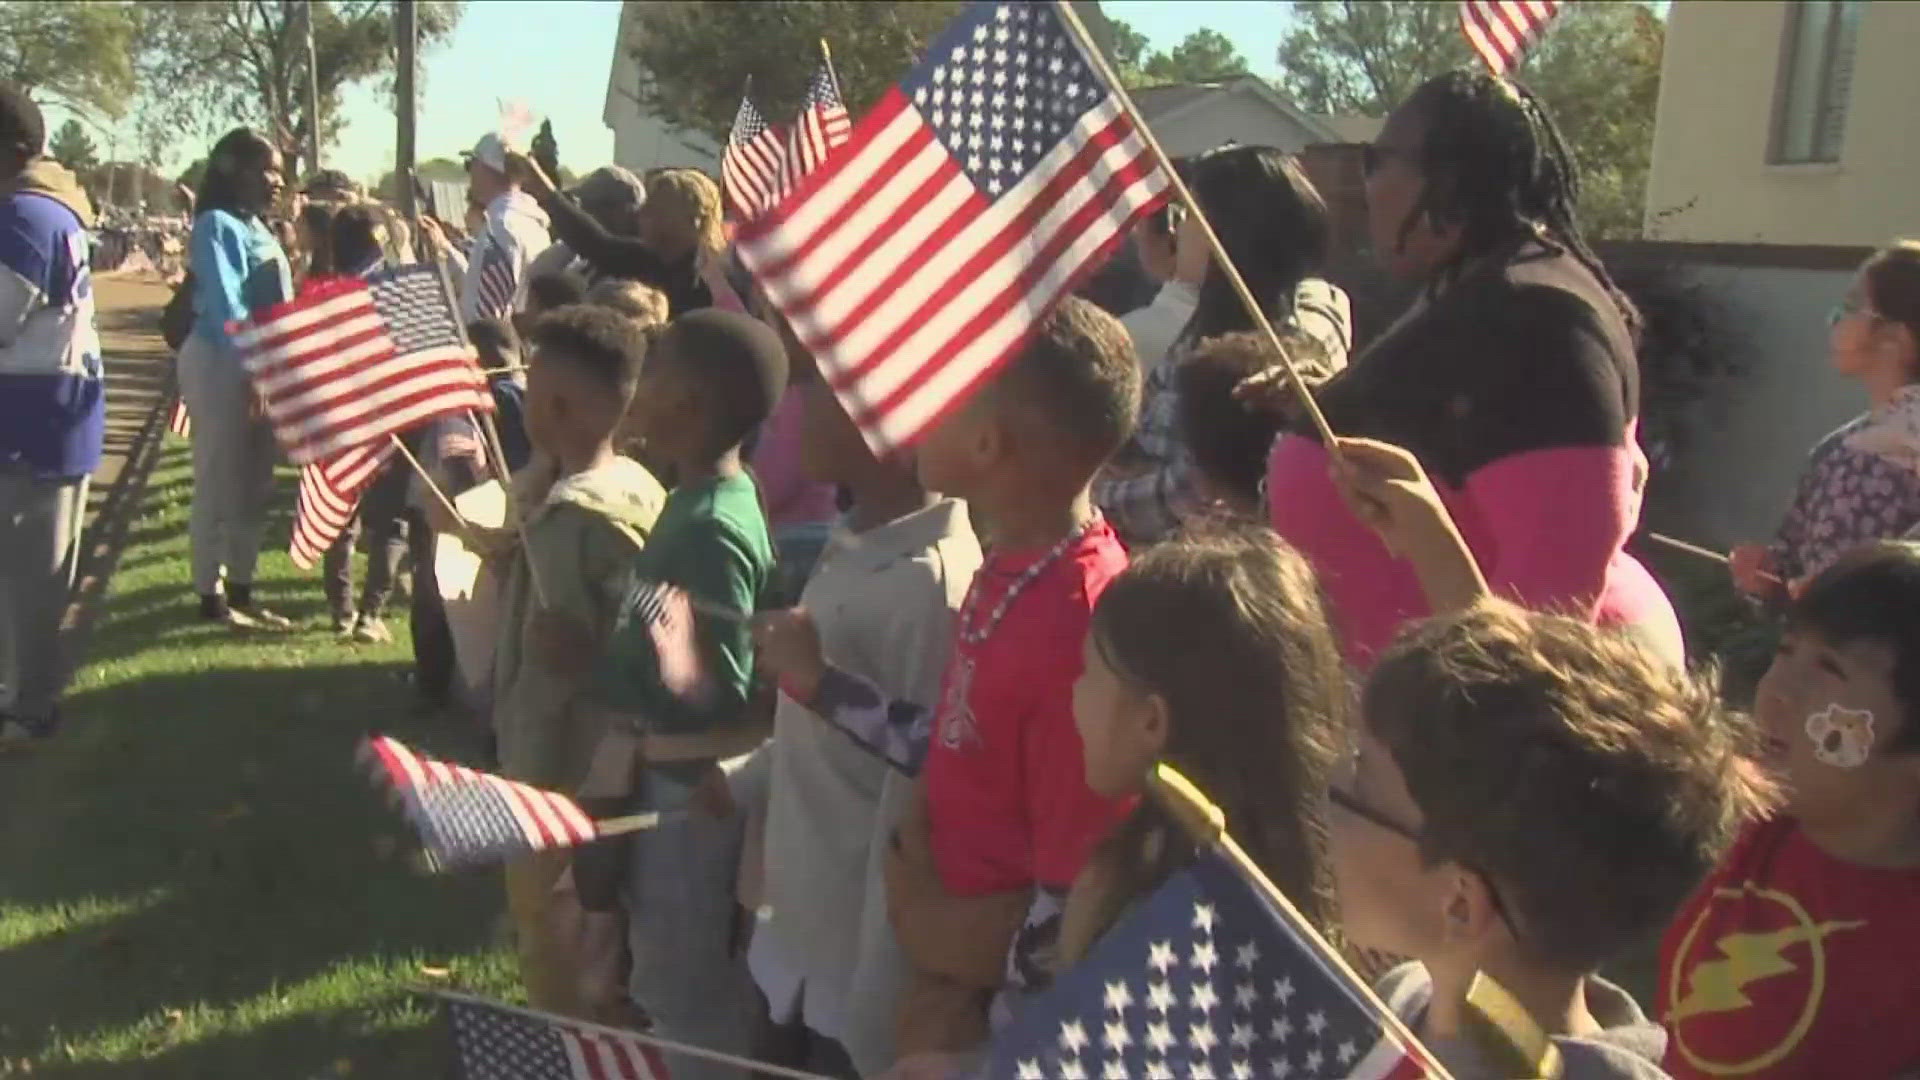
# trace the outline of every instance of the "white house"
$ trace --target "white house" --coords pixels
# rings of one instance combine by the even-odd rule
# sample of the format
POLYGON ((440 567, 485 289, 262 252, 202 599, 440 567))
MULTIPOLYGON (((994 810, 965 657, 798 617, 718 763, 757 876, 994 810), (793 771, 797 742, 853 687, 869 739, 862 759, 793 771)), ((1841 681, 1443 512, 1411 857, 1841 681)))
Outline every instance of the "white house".
POLYGON ((615 133, 614 162, 636 172, 663 167, 695 167, 717 175, 720 149, 702 133, 676 129, 641 109, 635 96, 639 78, 638 68, 624 43, 630 40, 633 5, 623 3, 618 42, 609 75, 603 108, 603 123, 615 133))
POLYGON ((1177 157, 1200 153, 1231 141, 1246 145, 1269 145, 1295 154, 1309 146, 1350 141, 1326 119, 1305 113, 1284 94, 1256 75, 1240 75, 1213 82, 1144 87, 1131 92, 1137 106, 1167 153, 1177 157))

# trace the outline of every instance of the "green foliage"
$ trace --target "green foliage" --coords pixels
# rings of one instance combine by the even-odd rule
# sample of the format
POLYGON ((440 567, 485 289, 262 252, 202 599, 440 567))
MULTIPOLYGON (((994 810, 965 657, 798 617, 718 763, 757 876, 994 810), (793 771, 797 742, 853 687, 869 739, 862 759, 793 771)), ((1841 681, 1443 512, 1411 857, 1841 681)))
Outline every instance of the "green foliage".
POLYGON ((134 57, 139 17, 134 6, 113 0, 82 3, 39 0, 0 0, 0 78, 25 88, 42 104, 57 104, 79 112, 117 118, 123 114, 135 89, 134 57))
MULTIPOLYGON (((1568 139, 1579 164, 1583 186, 1581 211, 1588 233, 1602 238, 1640 235, 1656 108, 1664 23, 1647 4, 1637 3, 1572 3, 1523 65, 1519 77, 1541 95, 1568 139)), ((1294 5, 1296 26, 1277 51, 1285 89, 1310 113, 1384 115, 1424 80, 1446 69, 1478 63, 1458 28, 1458 3, 1429 0, 1376 0, 1366 3, 1305 0, 1294 5)))
POLYGON ((1247 62, 1230 40, 1217 31, 1207 28, 1196 29, 1169 51, 1148 52, 1148 39, 1122 20, 1114 19, 1111 23, 1113 36, 1111 58, 1121 82, 1129 88, 1177 83, 1209 82, 1248 72, 1247 62))
POLYGON ((779 2, 743 3, 692 0, 679 3, 628 3, 623 20, 624 44, 639 68, 638 86, 613 88, 633 99, 644 111, 682 129, 703 133, 717 143, 724 142, 749 77, 755 104, 771 118, 786 120, 797 112, 819 59, 821 41, 830 44, 833 65, 849 110, 859 116, 901 75, 959 8, 952 0, 919 2, 862 2, 858 0, 783 0, 779 2))
MULTIPOLYGON (((198 2, 143 6, 141 69, 143 125, 173 137, 212 138, 235 122, 251 125, 265 133, 293 159, 289 175, 306 175, 314 164, 305 160, 307 75, 302 0, 202 0, 198 2)), ((312 6, 316 72, 322 111, 321 143, 332 144, 341 129, 340 94, 344 88, 374 80, 391 85, 396 53, 391 5, 377 0, 317 0, 312 6)), ((422 0, 417 6, 421 49, 448 39, 464 11, 464 0, 422 0)))
POLYGON ((91 136, 77 119, 70 118, 50 137, 47 154, 64 167, 77 173, 91 168, 98 163, 98 152, 91 136))
POLYGON ((530 146, 530 155, 548 176, 559 178, 561 171, 558 157, 557 142, 554 135, 551 119, 543 119, 539 129, 530 146))

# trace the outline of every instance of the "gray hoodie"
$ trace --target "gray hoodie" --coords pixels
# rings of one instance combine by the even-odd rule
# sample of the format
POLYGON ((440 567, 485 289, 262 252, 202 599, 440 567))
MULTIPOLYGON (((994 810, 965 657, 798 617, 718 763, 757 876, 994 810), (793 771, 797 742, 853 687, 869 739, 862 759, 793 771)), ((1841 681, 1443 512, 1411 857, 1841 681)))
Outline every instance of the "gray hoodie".
MULTIPOLYGON (((1596 1035, 1584 1037, 1553 1036, 1564 1063, 1563 1080, 1671 1080, 1659 1064, 1666 1049, 1666 1031, 1647 1017, 1627 991, 1597 976, 1589 976, 1586 989, 1588 1009, 1605 1029, 1596 1035)), ((1425 966, 1415 961, 1393 969, 1381 978, 1375 990, 1392 1011, 1416 1032, 1424 1019, 1433 988, 1425 966)), ((1478 1046, 1466 1039, 1451 1039, 1424 1043, 1456 1080, 1513 1080, 1493 1073, 1478 1046)))

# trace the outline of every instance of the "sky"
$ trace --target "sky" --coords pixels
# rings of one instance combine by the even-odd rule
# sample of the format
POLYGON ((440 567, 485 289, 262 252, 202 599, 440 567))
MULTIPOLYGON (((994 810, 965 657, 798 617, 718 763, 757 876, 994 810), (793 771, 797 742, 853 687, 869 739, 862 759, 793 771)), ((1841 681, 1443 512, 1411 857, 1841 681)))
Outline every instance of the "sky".
MULTIPOLYGON (((613 134, 601 121, 607 78, 616 45, 618 0, 470 0, 465 16, 449 41, 425 52, 416 158, 453 157, 498 124, 498 99, 524 99, 537 116, 552 118, 562 163, 578 173, 612 160, 613 134)), ((1193 30, 1210 26, 1233 40, 1256 73, 1275 75, 1274 53, 1288 15, 1286 3, 1271 0, 1105 0, 1102 10, 1146 35, 1154 49, 1168 49, 1193 30)), ((362 180, 371 180, 392 167, 397 130, 390 98, 369 86, 350 89, 344 96, 345 128, 335 148, 323 154, 326 163, 362 180)))
MULTIPOLYGON (((619 21, 620 0, 469 0, 464 17, 449 40, 423 51, 416 156, 421 162, 434 157, 455 158, 499 123, 499 100, 524 100, 537 117, 552 118, 562 164, 579 173, 612 160, 613 135, 600 119, 619 21)), ((1169 49, 1191 32, 1207 26, 1222 33, 1236 45, 1254 72, 1271 78, 1279 75, 1274 53, 1291 16, 1285 0, 1104 0, 1101 10, 1145 35, 1152 50, 1169 49)), ((372 80, 343 92, 342 109, 345 122, 337 143, 323 151, 323 163, 369 183, 393 167, 397 137, 392 101, 372 80)), ((162 171, 176 173, 205 151, 198 138, 178 142, 162 171)), ((48 109, 50 130, 67 118, 61 109, 48 109)), ((95 131, 103 158, 111 151, 107 138, 95 131)), ((119 141, 119 157, 128 157, 128 138, 119 141)))

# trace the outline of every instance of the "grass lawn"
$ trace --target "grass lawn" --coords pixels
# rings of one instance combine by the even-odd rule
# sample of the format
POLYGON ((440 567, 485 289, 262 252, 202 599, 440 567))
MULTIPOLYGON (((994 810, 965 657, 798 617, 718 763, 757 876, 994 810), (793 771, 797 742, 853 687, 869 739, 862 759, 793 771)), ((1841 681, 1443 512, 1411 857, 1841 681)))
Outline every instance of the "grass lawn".
POLYGON ((186 444, 169 441, 131 524, 130 539, 69 696, 66 728, 57 740, 0 761, 0 1075, 306 1080, 316 1077, 417 1078, 444 1075, 444 1039, 430 1009, 406 991, 428 982, 510 999, 518 990, 496 927, 502 899, 497 873, 425 878, 407 868, 407 830, 353 765, 354 744, 368 731, 381 730, 454 757, 470 742, 464 720, 413 720, 399 676, 408 668, 404 617, 390 620, 399 644, 379 647, 338 643, 328 629, 317 574, 293 568, 285 553, 293 478, 285 476, 257 585, 263 603, 303 623, 297 634, 247 637, 197 621, 189 583, 186 524, 191 481, 186 444))

